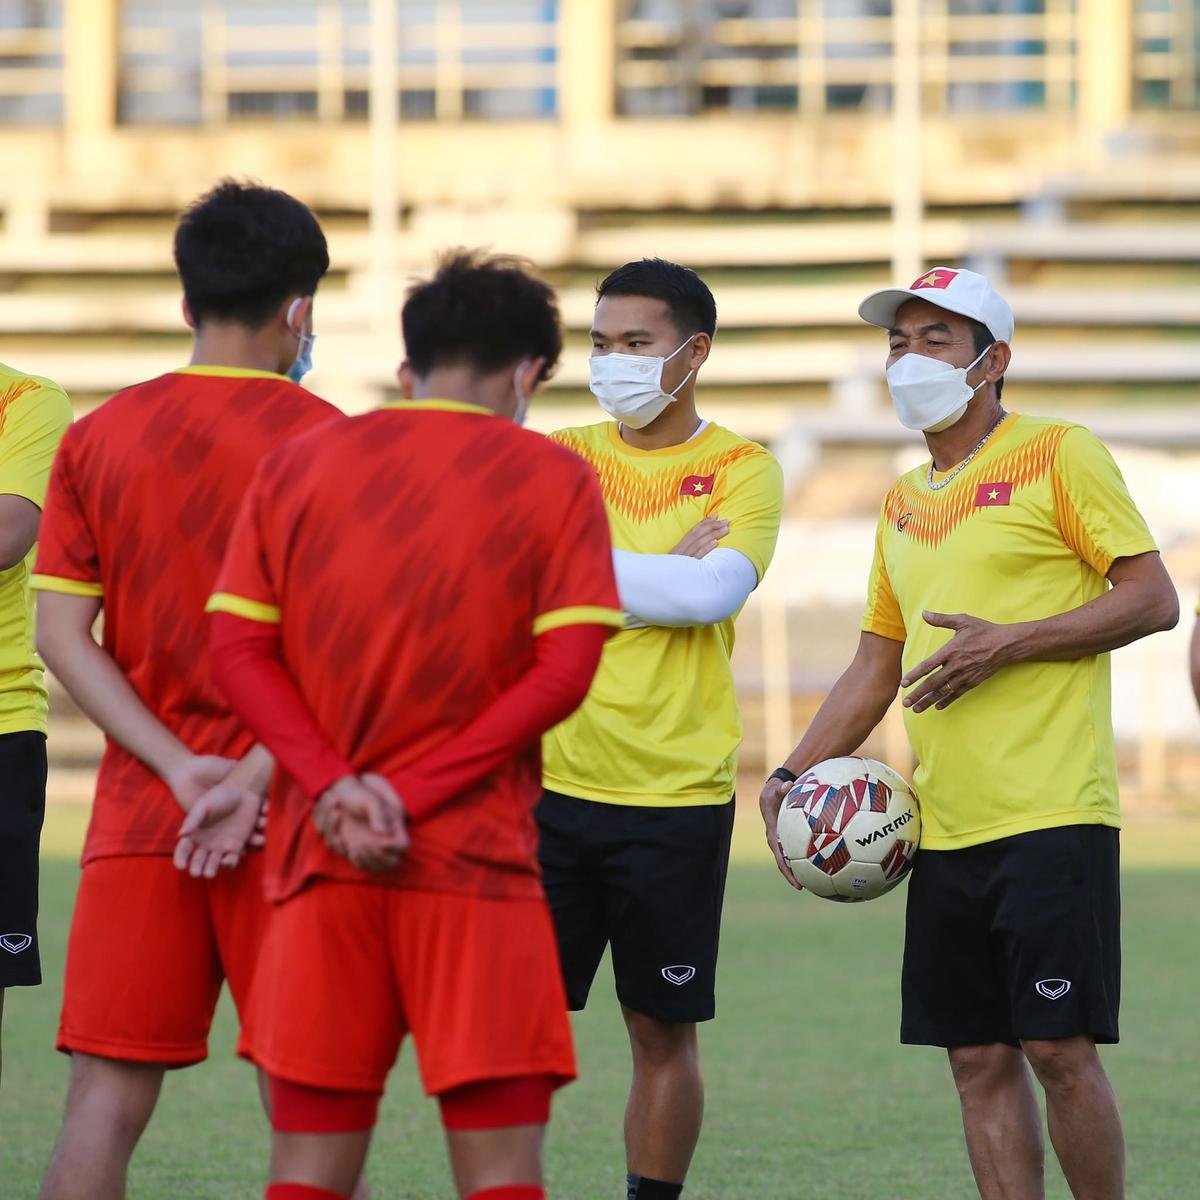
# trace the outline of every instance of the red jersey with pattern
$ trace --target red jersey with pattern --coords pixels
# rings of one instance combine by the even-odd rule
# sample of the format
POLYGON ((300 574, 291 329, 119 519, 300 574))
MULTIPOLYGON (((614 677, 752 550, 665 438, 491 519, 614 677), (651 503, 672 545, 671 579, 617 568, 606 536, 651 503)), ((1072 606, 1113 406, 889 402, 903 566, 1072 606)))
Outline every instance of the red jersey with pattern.
MULTIPOLYGON (((339 410, 280 375, 223 368, 187 368, 126 389, 69 428, 55 461, 41 523, 34 585, 37 589, 103 597, 102 643, 147 707, 195 753, 240 756, 254 744, 209 678, 205 610, 242 497, 261 458, 288 438, 341 417, 339 410)), ((184 813, 168 788, 152 770, 114 740, 108 738, 97 778, 94 806, 84 849, 84 862, 111 855, 172 854, 184 813)))
MULTIPOLYGON (((340 755, 358 771, 389 774, 419 759, 472 720, 531 667, 537 633, 569 624, 620 624, 607 519, 593 469, 569 451, 482 408, 433 401, 393 405, 294 441, 265 460, 245 500, 211 607, 280 625, 280 655, 317 723, 340 755)), ((494 897, 541 896, 533 809, 540 795, 540 753, 535 743, 475 786, 410 827, 411 847, 389 881, 396 886, 494 897)), ((312 822, 310 802, 288 778, 277 778, 271 798, 267 846, 267 896, 284 900, 313 878, 363 879, 361 872, 326 848, 312 822)))

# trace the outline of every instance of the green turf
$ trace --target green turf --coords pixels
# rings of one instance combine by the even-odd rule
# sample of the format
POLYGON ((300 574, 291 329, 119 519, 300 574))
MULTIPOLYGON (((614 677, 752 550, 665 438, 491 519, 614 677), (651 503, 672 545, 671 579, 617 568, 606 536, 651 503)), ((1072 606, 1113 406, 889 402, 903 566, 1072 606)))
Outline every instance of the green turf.
MULTIPOLYGON (((850 909, 791 894, 768 867, 745 861, 756 849, 753 824, 745 823, 738 840, 739 858, 731 873, 721 961, 720 1019, 703 1030, 708 1096, 706 1125, 687 1195, 692 1200, 837 1200, 868 1197, 961 1200, 974 1194, 960 1135, 957 1106, 941 1052, 896 1045, 902 894, 850 909)), ((1132 1200, 1194 1200, 1200 1092, 1196 997, 1200 992, 1194 899, 1200 875, 1195 869, 1134 868, 1125 873, 1125 1043, 1104 1053, 1127 1119, 1132 1200)), ((223 1005, 212 1040, 213 1060, 169 1078, 158 1113, 134 1161, 130 1200, 257 1197, 263 1172, 265 1136, 250 1069, 231 1058, 234 1030, 228 1005, 223 1005)), ((56 1133, 66 1078, 66 1060, 52 1051, 64 941, 77 871, 67 858, 47 858, 44 870, 42 934, 48 984, 43 989, 11 991, 6 1004, 4 1082, 0 1097, 0 1198, 32 1198, 56 1133)), ((624 1036, 605 970, 576 1026, 583 1077, 558 1102, 547 1155, 551 1196, 603 1200, 624 1194, 620 1120, 628 1069, 624 1036)), ((434 1105, 420 1098, 408 1049, 393 1077, 371 1160, 370 1175, 380 1199, 448 1200, 450 1189, 434 1105)), ((74 827, 57 818, 47 837, 47 851, 65 850, 74 827)), ((1065 1200, 1068 1190, 1051 1164, 1048 1197, 1065 1200)))

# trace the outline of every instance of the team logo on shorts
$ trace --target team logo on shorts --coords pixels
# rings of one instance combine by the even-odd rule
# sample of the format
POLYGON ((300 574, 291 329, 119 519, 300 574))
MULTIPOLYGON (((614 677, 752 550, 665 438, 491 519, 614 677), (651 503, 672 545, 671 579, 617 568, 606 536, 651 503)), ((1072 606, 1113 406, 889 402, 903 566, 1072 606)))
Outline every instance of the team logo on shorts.
POLYGON ((1046 999, 1056 1000, 1066 995, 1072 986, 1069 980, 1055 978, 1050 978, 1035 982, 1035 990, 1046 999))
POLYGON ((693 966, 685 965, 676 965, 662 968, 661 975, 669 982, 677 986, 682 986, 691 980, 696 975, 696 970, 693 966))
POLYGON ((0 947, 14 955, 22 952, 32 945, 33 937, 27 934, 8 933, 0 936, 0 947))

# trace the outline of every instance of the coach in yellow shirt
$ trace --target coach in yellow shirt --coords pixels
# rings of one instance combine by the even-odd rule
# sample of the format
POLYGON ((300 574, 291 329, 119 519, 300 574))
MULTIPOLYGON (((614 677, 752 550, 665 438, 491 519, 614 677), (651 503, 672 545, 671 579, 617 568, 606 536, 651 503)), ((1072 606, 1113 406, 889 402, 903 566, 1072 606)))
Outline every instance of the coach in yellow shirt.
POLYGON ((712 1018, 719 928, 733 816, 733 794, 741 727, 730 664, 735 616, 766 571, 776 545, 782 506, 782 476, 776 460, 762 447, 698 416, 695 399, 696 377, 708 355, 717 324, 714 297, 696 273, 660 259, 626 263, 600 285, 592 332, 591 389, 612 420, 553 435, 595 466, 604 494, 614 545, 614 564, 627 627, 608 641, 589 697, 544 743, 544 793, 538 812, 544 885, 555 919, 569 1005, 582 1009, 605 946, 610 944, 618 994, 633 1053, 633 1080, 625 1121, 628 1200, 673 1200, 678 1197, 698 1138, 703 1104, 695 1023, 712 1018))
POLYGON ((39 985, 41 977, 37 932, 39 842, 45 807, 47 698, 43 665, 35 650, 34 615, 29 580, 42 506, 54 453, 73 416, 68 398, 56 384, 0 364, 0 1017, 6 987, 39 985))
POLYGON ((855 752, 903 687, 906 726, 916 757, 924 829, 908 891, 901 1041, 946 1047, 961 1103, 968 1150, 980 1194, 986 1200, 1044 1195, 1041 1121, 1027 1063, 1045 1091, 1051 1140, 1073 1195, 1108 1200, 1124 1197, 1124 1147, 1119 1112, 1095 1044, 1116 1042, 1120 979, 1117 777, 1110 709, 1109 651, 1177 623, 1178 599, 1148 530, 1106 448, 1085 429, 1064 421, 1006 413, 1000 399, 1013 335, 1012 311, 984 277, 970 271, 938 267, 910 285, 868 296, 859 315, 888 332, 887 382, 900 421, 925 435, 932 458, 897 481, 882 504, 859 649, 794 752, 767 783, 761 799, 769 842, 791 883, 775 837, 778 810, 789 781, 822 759, 855 752))

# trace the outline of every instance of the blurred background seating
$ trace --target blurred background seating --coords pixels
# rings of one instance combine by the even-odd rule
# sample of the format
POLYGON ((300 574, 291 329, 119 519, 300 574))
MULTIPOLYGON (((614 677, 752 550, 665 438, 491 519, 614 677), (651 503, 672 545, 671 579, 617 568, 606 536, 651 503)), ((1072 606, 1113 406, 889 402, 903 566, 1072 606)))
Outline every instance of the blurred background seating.
MULTIPOLYGON (((1191 0, 281 0, 0 0, 0 212, 0 352, 5 360, 61 380, 82 413, 120 386, 179 365, 188 351, 169 250, 177 210, 221 175, 250 175, 299 194, 322 214, 335 265, 320 295, 314 389, 354 412, 390 396, 401 351, 396 315, 405 279, 450 244, 487 244, 533 257, 561 290, 569 338, 562 366, 533 417, 539 429, 597 419, 585 385, 592 289, 603 270, 642 253, 670 257, 701 270, 718 296, 722 332, 703 380, 706 413, 773 446, 786 466, 790 503, 779 559, 748 610, 736 662, 748 719, 744 766, 755 772, 781 756, 853 647, 877 504, 896 473, 923 451, 893 420, 882 383, 883 341, 854 314, 867 289, 947 261, 987 271, 1011 297, 1019 326, 1007 400, 1020 410, 1068 415, 1109 439, 1154 527, 1189 610, 1200 583, 1200 148, 1198 11, 1191 0)), ((1187 619, 1179 630, 1117 654, 1116 720, 1134 804, 1197 805, 1200 747, 1184 662, 1187 619)), ((85 792, 98 741, 56 693, 53 744, 59 790, 85 792)), ((905 744, 893 715, 876 748, 903 767, 905 744)))

